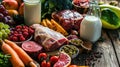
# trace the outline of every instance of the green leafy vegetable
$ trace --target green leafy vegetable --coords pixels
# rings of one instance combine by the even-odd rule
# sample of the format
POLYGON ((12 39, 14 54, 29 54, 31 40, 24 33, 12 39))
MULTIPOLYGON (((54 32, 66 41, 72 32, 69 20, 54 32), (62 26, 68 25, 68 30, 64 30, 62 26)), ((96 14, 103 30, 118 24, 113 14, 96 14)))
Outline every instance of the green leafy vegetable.
POLYGON ((42 5, 41 3, 42 9, 41 13, 42 15, 42 19, 48 17, 48 18, 51 17, 52 12, 57 11, 58 11, 66 9, 72 9, 73 5, 72 7, 72 0, 41 0, 42 5))
POLYGON ((0 67, 12 67, 11 63, 9 59, 11 56, 3 53, 1 51, 0 53, 0 67))

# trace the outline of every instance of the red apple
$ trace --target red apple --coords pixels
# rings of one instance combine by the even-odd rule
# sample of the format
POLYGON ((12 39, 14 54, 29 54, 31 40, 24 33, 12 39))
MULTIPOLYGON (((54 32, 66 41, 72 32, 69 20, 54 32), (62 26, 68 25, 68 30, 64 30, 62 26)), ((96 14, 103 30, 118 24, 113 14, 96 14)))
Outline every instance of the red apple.
POLYGON ((2 3, 7 10, 9 9, 13 9, 17 10, 18 8, 18 2, 15 0, 3 0, 2 3))

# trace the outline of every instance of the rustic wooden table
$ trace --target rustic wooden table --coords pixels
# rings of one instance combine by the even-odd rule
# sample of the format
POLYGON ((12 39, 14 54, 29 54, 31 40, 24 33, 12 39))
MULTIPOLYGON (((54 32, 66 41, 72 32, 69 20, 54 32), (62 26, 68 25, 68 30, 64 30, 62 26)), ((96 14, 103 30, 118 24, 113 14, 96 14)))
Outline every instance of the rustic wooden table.
POLYGON ((93 45, 93 51, 86 53, 81 53, 77 58, 72 61, 74 63, 72 64, 83 65, 89 65, 91 67, 120 67, 120 29, 115 30, 111 30, 103 29, 102 31, 102 35, 99 41, 98 41, 94 44, 93 45), (96 58, 94 54, 97 54, 98 55, 96 58))
POLYGON ((119 29, 117 30, 103 30, 102 34, 102 38, 105 40, 102 42, 97 42, 98 44, 98 48, 99 46, 98 50, 101 50, 103 53, 102 58, 101 58, 99 63, 97 63, 95 67, 120 67, 120 30, 119 29))
MULTIPOLYGON (((80 56, 73 60, 73 65, 74 63, 76 64, 78 63, 78 65, 89 65, 91 67, 120 67, 120 29, 114 30, 103 29, 102 32, 102 34, 100 40, 98 41, 94 44, 93 45, 93 52, 97 52, 95 53, 89 53, 85 54, 80 54, 80 56), (93 56, 92 54, 98 54, 99 52, 101 55, 102 56, 97 56, 97 60, 93 57, 91 58, 90 56, 93 56), (89 55, 89 56, 90 57, 86 59, 85 55, 86 56, 88 56, 88 55, 89 54, 90 54, 92 55, 89 55), (93 59, 92 61, 91 63, 91 59, 93 59), (77 61, 78 59, 78 62, 77 61)), ((107 3, 111 1, 114 1, 112 0, 98 0, 101 1, 105 1, 103 2, 107 3)), ((118 1, 119 5, 117 6, 120 6, 120 0, 115 0, 118 1)))
MULTIPOLYGON (((73 59, 72 63, 75 64, 79 65, 91 65, 89 66, 92 67, 120 67, 120 29, 115 30, 111 30, 103 29, 102 31, 101 40, 100 40, 94 44, 92 45, 94 45, 93 50, 94 48, 93 52, 96 51, 95 52, 97 53, 92 53, 92 52, 88 53, 84 53, 80 54, 77 58, 73 59), (94 61, 93 59, 92 62, 91 62, 87 60, 91 59, 86 57, 90 56, 89 57, 93 55, 94 54, 98 54, 99 52, 100 56, 97 56, 97 61, 94 57, 94 61), (89 62, 92 63, 90 64, 89 64, 89 62), (86 63, 87 62, 88 62, 88 64, 86 63)), ((106 3, 110 1, 114 1, 112 0, 98 0, 100 1, 104 1, 106 3)), ((120 0, 115 0, 119 2, 119 7, 120 5, 120 0)), ((91 58, 92 60, 93 58, 93 57, 91 58)))
MULTIPOLYGON (((101 57, 101 62, 95 65, 98 65, 95 67, 120 67, 120 29, 114 30, 107 30, 103 29, 102 36, 102 38, 105 40, 102 42, 98 42, 98 44, 100 48, 97 49, 101 49, 103 52, 102 59, 101 57)), ((107 2, 110 1, 114 1, 112 0, 104 0, 103 1, 107 2)), ((115 0, 118 1, 119 5, 117 6, 120 6, 120 0, 115 0)))

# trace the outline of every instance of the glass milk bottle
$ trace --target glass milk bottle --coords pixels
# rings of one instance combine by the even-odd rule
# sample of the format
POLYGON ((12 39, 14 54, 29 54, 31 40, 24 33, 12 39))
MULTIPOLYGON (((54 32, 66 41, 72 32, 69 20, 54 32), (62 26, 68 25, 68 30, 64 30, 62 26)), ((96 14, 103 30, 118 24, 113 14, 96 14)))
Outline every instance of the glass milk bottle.
POLYGON ((24 16, 25 24, 29 26, 33 24, 36 24, 41 22, 41 4, 40 0, 24 0, 24 16))
POLYGON ((102 25, 101 21, 99 17, 100 17, 100 14, 98 5, 97 1, 91 1, 90 4, 89 11, 82 21, 80 27, 80 37, 86 40, 88 40, 92 42, 95 42, 100 38, 101 34, 102 25))

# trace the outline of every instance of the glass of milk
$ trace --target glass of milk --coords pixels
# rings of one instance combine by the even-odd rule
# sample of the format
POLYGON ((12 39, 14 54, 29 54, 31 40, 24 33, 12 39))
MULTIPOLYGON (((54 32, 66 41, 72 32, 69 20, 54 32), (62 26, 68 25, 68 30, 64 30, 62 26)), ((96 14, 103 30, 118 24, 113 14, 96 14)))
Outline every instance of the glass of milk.
POLYGON ((84 18, 81 23, 80 28, 80 37, 86 40, 88 40, 92 42, 95 42, 100 38, 101 34, 102 25, 101 21, 99 17, 100 17, 99 8, 97 4, 98 3, 93 2, 91 3, 90 4, 90 8, 88 9, 90 9, 88 13, 84 18))
POLYGON ((37 24, 41 22, 41 2, 40 1, 42 0, 24 0, 24 16, 25 24, 29 26, 33 24, 37 24))

